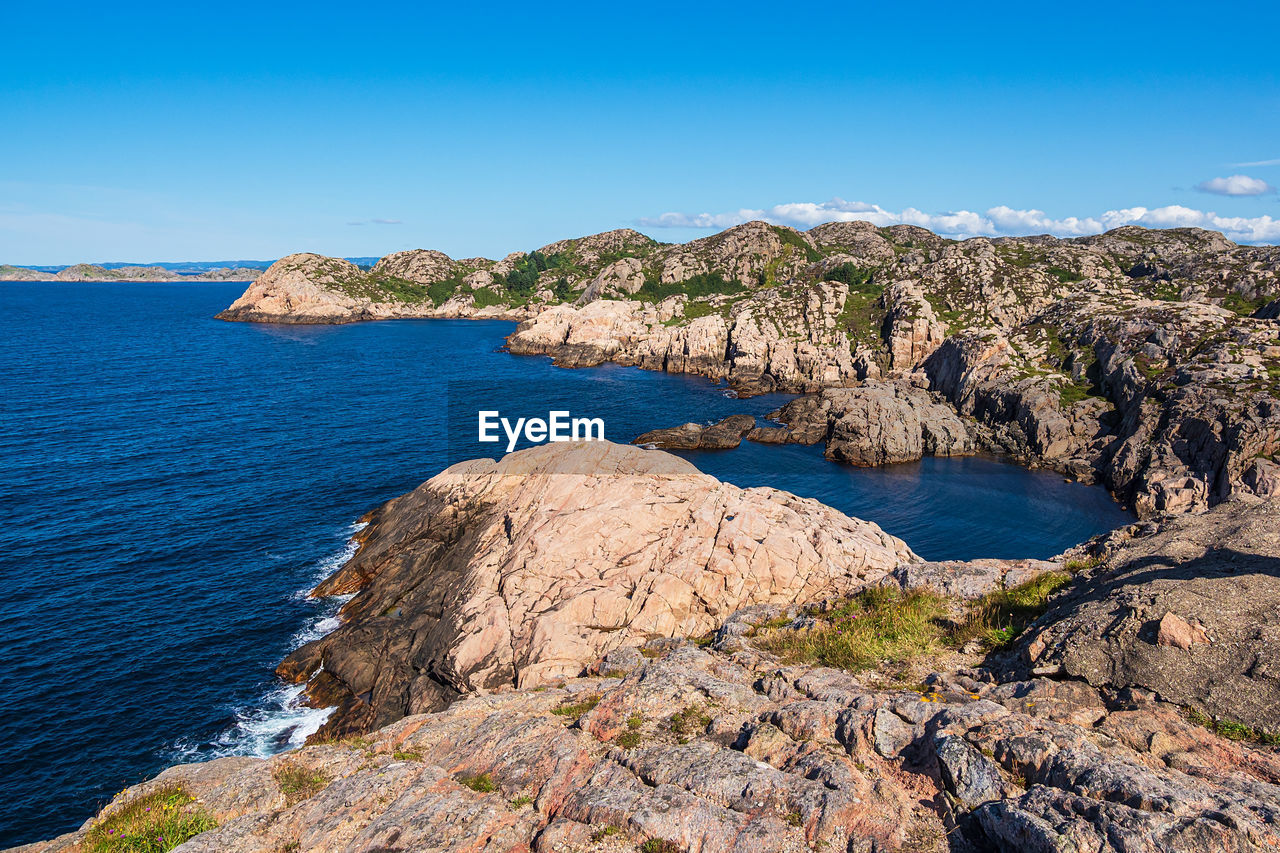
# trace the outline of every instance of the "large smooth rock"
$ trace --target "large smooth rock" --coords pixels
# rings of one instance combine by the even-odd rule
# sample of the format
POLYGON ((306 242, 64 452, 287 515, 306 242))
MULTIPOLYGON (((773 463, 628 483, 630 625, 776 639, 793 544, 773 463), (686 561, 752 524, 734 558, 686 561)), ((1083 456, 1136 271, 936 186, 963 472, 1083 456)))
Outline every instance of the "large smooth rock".
POLYGON ((357 556, 316 590, 319 595, 358 593, 342 610, 343 625, 331 634, 296 651, 279 667, 283 676, 304 682, 324 667, 309 689, 340 705, 326 730, 366 729, 414 713, 440 708, 459 694, 550 683, 577 674, 607 651, 654 636, 701 636, 715 629, 736 609, 757 604, 789 604, 847 594, 883 580, 900 562, 918 560, 906 545, 871 523, 850 518, 820 503, 768 488, 743 489, 718 481, 671 454, 601 442, 547 445, 492 460, 461 462, 375 512, 357 556))

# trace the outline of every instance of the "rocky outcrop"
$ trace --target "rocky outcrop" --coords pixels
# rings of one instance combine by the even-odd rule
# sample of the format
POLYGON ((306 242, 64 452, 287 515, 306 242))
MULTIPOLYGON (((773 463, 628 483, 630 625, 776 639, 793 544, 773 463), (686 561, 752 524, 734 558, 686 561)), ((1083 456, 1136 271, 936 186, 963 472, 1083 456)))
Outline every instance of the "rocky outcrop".
POLYGON ((340 703, 322 736, 300 750, 266 759, 242 757, 178 766, 125 791, 79 831, 19 849, 24 853, 73 853, 132 803, 157 791, 183 792, 210 827, 182 845, 184 851, 380 850, 677 851, 1052 851, 1268 851, 1280 845, 1280 757, 1264 743, 1280 718, 1280 686, 1273 661, 1280 610, 1280 504, 1248 495, 1201 515, 1136 524, 1088 545, 1098 564, 1079 572, 1009 652, 938 651, 921 659, 928 668, 840 670, 798 655, 822 619, 837 632, 868 614, 843 610, 847 593, 868 587, 933 588, 959 601, 1012 590, 1047 573, 1081 569, 1082 562, 986 560, 926 564, 877 528, 775 490, 726 487, 667 454, 604 444, 542 448, 455 467, 374 513, 356 557, 319 590, 352 594, 338 631, 290 656, 282 671, 311 680, 311 696, 340 703))
POLYGON ((339 289, 342 283, 360 276, 359 268, 347 261, 308 253, 300 253, 287 256, 273 264, 244 294, 218 315, 218 319, 257 322, 326 323, 350 322, 371 317, 367 306, 339 289))
POLYGON ((741 392, 808 391, 855 382, 859 375, 848 340, 836 321, 849 292, 846 284, 825 282, 808 287, 800 294, 769 289, 725 307, 725 311, 697 317, 683 324, 673 323, 689 311, 689 301, 678 297, 653 306, 631 301, 598 300, 578 309, 560 305, 524 322, 507 341, 512 353, 551 355, 562 366, 591 366, 607 361, 676 373, 691 373, 728 381, 741 392))
POLYGON ((743 438, 755 428, 755 417, 747 415, 732 415, 714 424, 706 425, 687 423, 678 427, 655 430, 641 434, 631 444, 663 449, 730 449, 738 446, 743 438))
POLYGON ((529 315, 530 309, 496 304, 479 306, 474 292, 459 283, 453 295, 443 294, 439 305, 427 285, 438 275, 453 275, 457 267, 442 253, 419 250, 388 255, 367 273, 348 261, 309 253, 293 254, 274 263, 233 304, 217 315, 220 320, 300 324, 337 324, 371 320, 406 318, 448 318, 523 319, 529 315))
POLYGON ((438 251, 419 249, 393 253, 380 259, 371 272, 378 274, 413 282, 428 284, 445 280, 454 274, 458 266, 448 255, 438 251))
POLYGON ((655 635, 697 636, 712 631, 733 611, 747 605, 796 602, 849 593, 880 580, 901 562, 916 560, 906 545, 870 523, 849 518, 824 505, 771 489, 741 489, 715 480, 668 453, 600 443, 546 445, 493 460, 462 462, 374 512, 356 558, 316 589, 316 595, 359 594, 342 608, 343 627, 289 656, 278 671, 289 680, 306 682, 313 701, 339 707, 323 731, 333 734, 369 730, 409 714, 438 709, 461 695, 514 686, 534 687, 577 675, 588 663, 611 649, 655 635))
POLYGON ((1076 593, 1053 607, 1024 645, 1028 663, 1038 671, 1055 672, 1109 688, 1140 687, 1154 692, 1167 701, 1192 707, 1214 718, 1225 718, 1271 734, 1280 734, 1280 527, 1280 502, 1243 499, 1222 504, 1203 515, 1176 517, 1159 525, 1145 524, 1111 535, 1107 563, 1091 571, 1076 593))
MULTIPOLYGON (((183 851, 274 853, 283 850, 601 851, 630 849, 754 853, 814 849, 871 851, 1140 851, 1144 853, 1271 850, 1280 842, 1280 764, 1273 752, 1220 738, 1143 690, 1111 696, 1082 684, 1037 678, 999 683, 972 668, 933 674, 914 690, 878 685, 874 679, 822 667, 783 664, 754 647, 748 633, 718 638, 708 649, 678 640, 624 648, 591 666, 599 675, 564 680, 541 690, 512 690, 468 697, 439 712, 408 716, 363 738, 314 745, 275 758, 228 758, 176 767, 121 793, 99 818, 103 821, 147 793, 176 786, 218 825, 186 842, 183 851)), ((23 849, 23 853, 70 853, 94 821, 78 832, 23 849)), ((743 622, 758 625, 767 614, 758 609, 743 622)))
POLYGON ((748 434, 755 441, 812 444, 825 441, 827 458, 859 466, 872 466, 918 460, 924 455, 959 456, 974 454, 977 443, 969 426, 947 405, 921 385, 908 379, 890 382, 867 382, 852 388, 829 389, 816 396, 798 398, 769 416, 785 425, 781 428, 759 428, 748 434))
MULTIPOLYGON (((476 316, 526 320, 507 341, 512 353, 551 355, 562 367, 592 366, 606 361, 723 380, 743 395, 774 391, 809 394, 876 380, 895 381, 923 371, 930 387, 965 418, 981 449, 1106 485, 1144 517, 1205 509, 1238 493, 1269 489, 1270 478, 1253 461, 1280 452, 1280 328, 1272 318, 1280 293, 1280 248, 1236 246, 1212 231, 1123 228, 1094 237, 1060 240, 1049 236, 948 241, 913 226, 877 228, 867 223, 828 223, 804 233, 755 221, 687 244, 660 245, 628 229, 556 243, 495 262, 478 259, 454 262, 439 253, 420 251, 391 255, 367 274, 310 256, 305 264, 281 262, 221 316, 231 319, 332 322, 393 317, 476 316)), ((916 452, 909 446, 860 450, 850 461, 908 458, 916 452)), ((763 427, 752 436, 764 441, 790 441, 794 434, 763 427)))

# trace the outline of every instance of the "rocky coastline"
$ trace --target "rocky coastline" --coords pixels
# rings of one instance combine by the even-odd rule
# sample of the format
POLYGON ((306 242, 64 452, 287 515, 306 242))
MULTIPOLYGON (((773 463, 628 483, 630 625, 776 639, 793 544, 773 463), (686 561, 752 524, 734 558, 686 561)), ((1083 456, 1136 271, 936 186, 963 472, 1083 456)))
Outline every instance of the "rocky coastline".
POLYGON ((455 466, 372 513, 356 557, 315 590, 317 595, 350 594, 339 631, 300 650, 280 666, 320 704, 337 704, 329 724, 301 750, 267 759, 232 758, 175 767, 124 792, 84 829, 22 851, 72 851, 135 804, 177 791, 205 828, 182 851, 382 850, 759 851, 830 849, 869 851, 1268 850, 1280 842, 1280 682, 1271 666, 1280 608, 1280 501, 1241 494, 1207 512, 1135 523, 1050 561, 925 562, 880 528, 780 491, 726 486, 661 451, 601 443, 548 446, 455 466), (859 657, 863 644, 885 636, 898 643, 859 657), (996 610, 1015 620, 992 635, 996 610))
POLYGON ((803 232, 755 221, 685 244, 663 245, 627 229, 556 243, 494 261, 419 250, 388 255, 366 273, 344 261, 304 253, 280 260, 218 317, 255 322, 340 323, 405 317, 490 318, 521 322, 505 343, 514 354, 547 355, 566 368, 612 363, 704 376, 744 394, 778 391, 818 397, 779 413, 783 428, 763 427, 746 435, 749 440, 826 442, 828 456, 852 464, 884 464, 934 454, 994 453, 1106 487, 1144 518, 1171 512, 1200 512, 1241 492, 1270 495, 1280 475, 1275 456, 1280 448, 1280 247, 1237 246, 1213 231, 1125 227, 1094 237, 1059 239, 1046 236, 952 241, 911 226, 877 228, 866 222, 829 223, 803 232))
POLYGON ((305 748, 283 755, 178 766, 124 792, 79 831, 20 849, 27 853, 71 851, 161 794, 205 827, 179 848, 189 851, 752 851, 1262 851, 1280 848, 1280 329, 1280 248, 1238 246, 1207 230, 1122 228, 1096 237, 947 240, 915 227, 836 222, 803 232, 751 222, 684 245, 661 245, 629 229, 559 242, 492 262, 422 250, 392 254, 367 271, 339 259, 293 254, 269 268, 220 318, 250 322, 339 323, 406 317, 478 317, 518 321, 507 348, 568 367, 612 363, 706 376, 745 395, 779 390, 797 395, 761 426, 745 416, 652 430, 636 442, 660 448, 731 448, 742 442, 824 444, 828 458, 860 467, 989 451, 1109 487, 1140 519, 1049 560, 925 561, 880 527, 773 488, 734 488, 659 450, 600 443, 553 445, 454 466, 368 514, 355 556, 313 593, 348 596, 338 629, 288 655, 276 672, 332 714, 305 748))

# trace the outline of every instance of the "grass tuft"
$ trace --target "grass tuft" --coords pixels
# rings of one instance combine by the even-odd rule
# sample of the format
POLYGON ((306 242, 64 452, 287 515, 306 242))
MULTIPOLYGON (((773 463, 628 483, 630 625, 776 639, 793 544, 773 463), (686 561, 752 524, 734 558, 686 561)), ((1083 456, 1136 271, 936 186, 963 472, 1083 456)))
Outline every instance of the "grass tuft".
POLYGON ((673 715, 669 724, 670 731, 676 736, 679 743, 687 743, 692 737, 702 734, 712 722, 712 718, 698 705, 690 705, 673 715))
POLYGON ((88 853, 164 853, 205 831, 216 828, 217 824, 195 801, 185 790, 178 786, 167 786, 135 799, 95 823, 85 837, 88 853))
POLYGON ((1260 732, 1243 724, 1227 720, 1215 719, 1193 708, 1186 708, 1185 713, 1188 720, 1230 740, 1246 742, 1267 746, 1280 746, 1280 736, 1260 732))
POLYGON ((497 786, 488 773, 482 773, 478 774, 465 774, 456 779, 459 783, 472 790, 481 793, 490 793, 497 790, 497 786))
POLYGON ((918 658, 949 648, 958 648, 977 638, 989 651, 1005 648, 1045 611, 1049 597, 1072 580, 1066 573, 1050 572, 1013 588, 998 590, 968 604, 958 621, 952 617, 945 598, 929 589, 920 589, 904 592, 894 587, 875 587, 863 591, 839 607, 813 615, 818 624, 803 630, 769 628, 761 631, 757 641, 760 647, 791 663, 815 663, 855 672, 886 666, 898 668, 918 658))
POLYGON ((682 853, 681 847, 673 841, 657 838, 650 838, 643 843, 640 847, 641 853, 682 853))
POLYGON ((578 702, 562 705, 552 710, 552 714, 568 718, 576 718, 592 710, 599 704, 601 697, 599 694, 592 694, 578 702))
POLYGON ((1057 572, 1048 572, 1020 585, 990 593, 970 605, 964 622, 953 631, 949 641, 955 646, 977 637, 988 649, 995 650, 1009 647, 1028 625, 1045 612, 1049 597, 1071 581, 1070 575, 1057 572))
POLYGON ((314 796, 325 788, 331 780, 325 773, 310 770, 300 765, 286 762, 278 766, 273 773, 273 777, 288 805, 292 806, 314 796))
POLYGON ((762 634, 761 646, 789 662, 812 662, 856 672, 874 667, 884 662, 899 664, 936 649, 943 638, 943 624, 947 611, 944 599, 932 591, 916 590, 906 593, 891 587, 875 587, 863 591, 842 606, 818 615, 822 623, 803 631, 767 631, 762 634))

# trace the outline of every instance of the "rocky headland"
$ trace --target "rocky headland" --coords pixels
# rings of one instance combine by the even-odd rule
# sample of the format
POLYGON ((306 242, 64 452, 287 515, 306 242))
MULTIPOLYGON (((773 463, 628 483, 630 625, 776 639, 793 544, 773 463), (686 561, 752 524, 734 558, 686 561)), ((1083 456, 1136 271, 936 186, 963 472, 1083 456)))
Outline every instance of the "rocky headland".
POLYGON ((876 526, 774 489, 740 489, 714 480, 665 452, 601 444, 555 445, 457 465, 371 513, 355 557, 317 589, 317 595, 348 595, 339 630, 289 656, 280 672, 303 682, 316 704, 337 706, 327 725, 301 750, 267 759, 232 758, 175 767, 125 792, 80 831, 22 849, 28 853, 78 850, 120 827, 148 820, 143 809, 161 803, 188 828, 181 851, 773 851, 1264 851, 1280 846, 1280 686, 1273 659, 1280 601, 1280 501, 1239 494, 1204 513, 1137 522, 1051 561, 926 562, 876 526))
POLYGON ((164 282, 187 281, 253 281, 263 273, 261 269, 240 267, 221 267, 196 273, 177 272, 161 266, 123 266, 108 268, 94 264, 76 264, 55 272, 47 272, 0 263, 0 281, 24 281, 43 282, 54 281, 77 282, 164 282))
MULTIPOLYGON (((366 272, 342 260, 299 254, 280 260, 219 317, 238 321, 332 323, 403 317, 489 317, 523 321, 506 342, 512 353, 549 355, 566 367, 613 363, 706 376, 747 394, 778 390, 818 397, 777 413, 781 425, 747 431, 748 440, 826 442, 828 456, 852 464, 884 464, 935 454, 995 453, 1106 486, 1144 518, 1170 512, 1199 512, 1238 493, 1269 494, 1280 474, 1274 458, 1280 446, 1280 248, 1240 246, 1206 230, 1121 228, 1095 237, 1060 239, 1046 236, 952 241, 913 226, 876 227, 864 222, 827 223, 804 232, 754 221, 686 244, 661 244, 628 229, 559 242, 494 261, 419 250, 388 255, 366 272)), ((683 437, 667 433, 662 446, 733 446, 735 436, 686 429, 683 437)))

